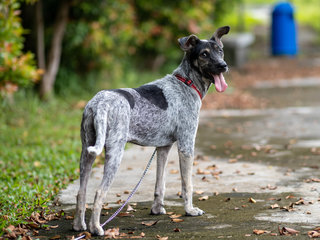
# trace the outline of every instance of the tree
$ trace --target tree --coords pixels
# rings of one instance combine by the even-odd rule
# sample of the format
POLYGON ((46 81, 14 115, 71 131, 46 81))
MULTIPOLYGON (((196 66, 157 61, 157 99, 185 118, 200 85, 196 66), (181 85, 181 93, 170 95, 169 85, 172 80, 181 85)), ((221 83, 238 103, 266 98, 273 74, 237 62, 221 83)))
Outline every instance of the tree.
POLYGON ((51 46, 49 51, 48 60, 48 64, 46 65, 45 57, 44 36, 44 23, 42 15, 43 8, 42 5, 42 0, 38 0, 36 8, 37 30, 37 50, 38 66, 44 70, 44 74, 40 86, 40 96, 43 98, 48 98, 52 94, 54 85, 56 78, 57 73, 59 69, 62 47, 62 42, 66 27, 67 24, 70 5, 70 1, 62 1, 60 4, 54 25, 53 30, 53 36, 51 42, 51 46))

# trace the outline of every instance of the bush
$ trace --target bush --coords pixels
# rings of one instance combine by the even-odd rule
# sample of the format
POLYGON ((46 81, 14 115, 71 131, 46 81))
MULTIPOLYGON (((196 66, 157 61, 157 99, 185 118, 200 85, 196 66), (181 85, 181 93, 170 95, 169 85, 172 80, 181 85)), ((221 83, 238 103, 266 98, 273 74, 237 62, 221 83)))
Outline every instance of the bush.
POLYGON ((0 6, 0 78, 0 97, 9 96, 13 93, 18 90, 18 87, 26 87, 31 85, 38 80, 40 71, 37 70, 35 66, 34 56, 31 52, 25 53, 22 52, 24 39, 23 35, 25 32, 21 25, 21 19, 19 18, 20 10, 19 11, 20 3, 16 0, 3 0, 0 6))

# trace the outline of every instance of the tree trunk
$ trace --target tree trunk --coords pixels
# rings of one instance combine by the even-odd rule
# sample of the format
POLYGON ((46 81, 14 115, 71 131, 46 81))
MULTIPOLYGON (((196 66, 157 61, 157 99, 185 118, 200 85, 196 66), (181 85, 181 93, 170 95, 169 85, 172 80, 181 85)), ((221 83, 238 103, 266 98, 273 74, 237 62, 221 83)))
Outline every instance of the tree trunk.
POLYGON ((48 64, 41 83, 40 88, 40 96, 44 99, 48 98, 52 95, 53 89, 54 84, 59 67, 62 47, 62 42, 65 31, 68 18, 68 14, 70 6, 70 2, 66 0, 61 2, 61 4, 57 16, 53 30, 53 38, 51 44, 48 60, 48 64))
POLYGON ((36 22, 37 22, 36 26, 37 34, 37 54, 38 68, 42 69, 44 71, 46 67, 45 60, 44 32, 44 25, 42 9, 42 0, 38 0, 36 4, 36 22))

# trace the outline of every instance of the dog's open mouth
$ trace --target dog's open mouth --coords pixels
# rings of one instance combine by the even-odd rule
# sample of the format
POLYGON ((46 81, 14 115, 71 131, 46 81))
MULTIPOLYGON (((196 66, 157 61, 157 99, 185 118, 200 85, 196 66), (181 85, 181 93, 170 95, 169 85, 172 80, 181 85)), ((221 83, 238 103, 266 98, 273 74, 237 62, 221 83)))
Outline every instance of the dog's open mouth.
POLYGON ((214 79, 215 88, 217 92, 224 92, 228 86, 226 82, 222 73, 218 74, 220 75, 216 75, 212 74, 212 75, 214 79))

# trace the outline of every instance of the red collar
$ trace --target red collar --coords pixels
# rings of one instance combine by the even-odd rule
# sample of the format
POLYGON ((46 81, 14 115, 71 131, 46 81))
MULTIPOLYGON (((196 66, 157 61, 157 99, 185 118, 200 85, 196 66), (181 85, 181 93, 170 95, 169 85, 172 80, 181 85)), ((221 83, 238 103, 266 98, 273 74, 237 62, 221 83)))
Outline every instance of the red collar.
POLYGON ((202 99, 202 95, 200 91, 198 89, 194 84, 192 80, 188 79, 185 78, 178 74, 175 74, 175 77, 179 80, 192 88, 196 90, 196 91, 200 97, 200 99, 202 99))

